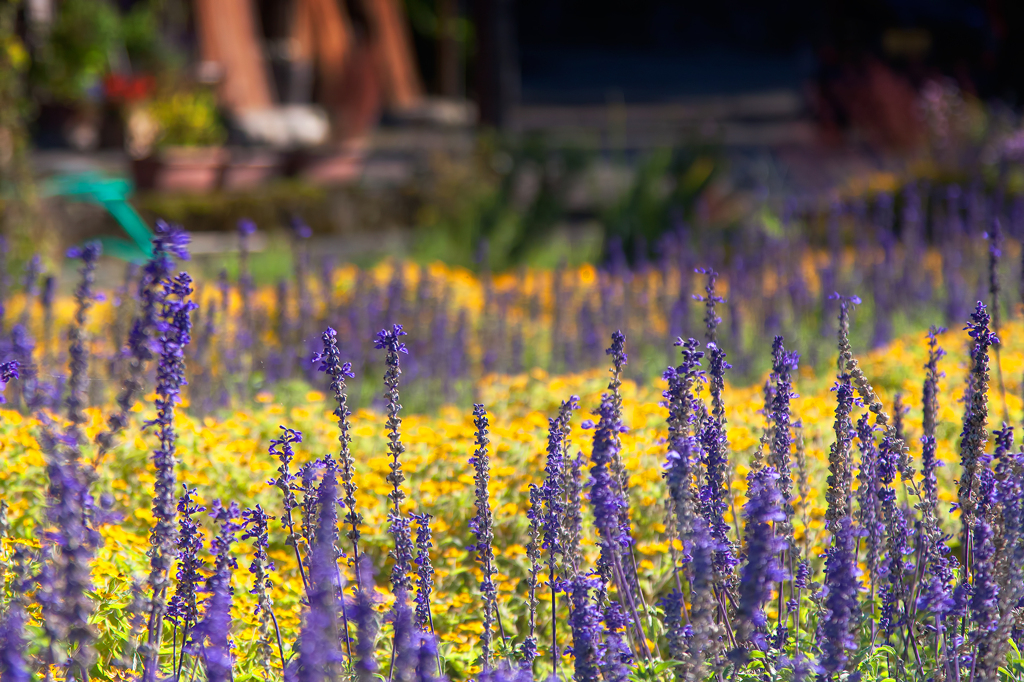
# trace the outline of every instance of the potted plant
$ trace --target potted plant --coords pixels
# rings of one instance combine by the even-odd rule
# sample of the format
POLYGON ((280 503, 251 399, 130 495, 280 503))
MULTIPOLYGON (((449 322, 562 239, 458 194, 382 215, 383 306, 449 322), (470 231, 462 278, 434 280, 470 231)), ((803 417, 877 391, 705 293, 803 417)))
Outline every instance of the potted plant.
POLYGON ((65 0, 60 4, 52 22, 34 50, 32 65, 29 76, 34 95, 39 106, 35 133, 43 144, 66 144, 78 150, 94 149, 99 143, 99 132, 102 115, 102 79, 109 71, 112 54, 117 54, 121 39, 121 16, 110 0, 65 0))
POLYGON ((220 120, 213 93, 203 89, 179 89, 156 96, 150 101, 134 107, 128 116, 127 128, 128 148, 133 157, 133 172, 138 188, 171 191, 207 191, 219 186, 228 154, 222 145, 226 137, 226 131, 220 120))

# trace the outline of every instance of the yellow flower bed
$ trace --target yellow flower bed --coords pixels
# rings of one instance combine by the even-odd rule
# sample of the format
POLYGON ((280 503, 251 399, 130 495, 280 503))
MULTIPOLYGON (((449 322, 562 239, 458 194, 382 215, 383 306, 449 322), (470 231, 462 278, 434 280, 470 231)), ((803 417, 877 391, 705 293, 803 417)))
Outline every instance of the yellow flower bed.
MULTIPOLYGON (((556 378, 538 370, 520 376, 489 376, 477 391, 491 418, 491 506, 493 510, 498 587, 506 633, 521 639, 526 625, 527 525, 528 486, 543 479, 548 419, 571 393, 579 395, 582 408, 573 420, 572 448, 590 456, 589 433, 578 426, 598 404, 608 376, 603 370, 556 378)), ((476 581, 478 570, 466 548, 472 541, 466 524, 473 512, 472 452, 474 427, 470 410, 445 407, 436 415, 403 415, 407 510, 433 514, 435 570, 434 621, 451 674, 459 678, 472 667, 482 608, 476 581)), ((303 432, 293 467, 338 449, 338 432, 329 397, 313 390, 304 404, 287 409, 261 393, 254 408, 200 421, 178 414, 178 482, 198 489, 199 502, 208 507, 213 500, 237 501, 243 509, 259 503, 271 514, 280 515, 279 491, 266 484, 280 463, 266 451, 282 424, 303 432)), ((96 463, 95 494, 110 493, 123 520, 100 528, 104 542, 93 563, 95 623, 108 680, 119 676, 109 664, 123 633, 132 580, 143 581, 147 572, 153 476, 149 459, 157 437, 137 427, 156 413, 150 403, 138 406, 135 425, 119 438, 119 444, 96 463)), ((625 433, 622 437, 624 461, 629 472, 631 511, 641 585, 649 601, 666 592, 671 576, 673 542, 665 532, 666 491, 660 475, 666 452, 666 410, 660 403, 663 385, 640 386, 628 381, 623 384, 625 433)), ((9 506, 10 535, 0 543, 0 577, 12 581, 10 558, 19 542, 38 547, 44 529, 45 461, 37 441, 38 421, 8 410, 0 413, 0 494, 9 506)), ((824 492, 834 407, 833 378, 800 375, 793 404, 794 417, 800 419, 807 462, 807 495, 796 499, 796 540, 817 548, 823 540, 824 492)), ((359 511, 363 515, 362 546, 375 560, 382 607, 388 603, 389 537, 386 532, 387 456, 384 421, 381 413, 361 410, 351 416, 359 511)), ((887 406, 898 389, 911 409, 904 421, 912 454, 919 459, 921 427, 920 386, 926 354, 923 338, 907 338, 859 359, 887 406)), ((942 361, 938 457, 947 465, 939 470, 941 500, 954 500, 962 393, 966 371, 965 334, 956 330, 940 337, 950 355, 942 361)), ((733 471, 731 524, 745 500, 747 464, 757 448, 764 424, 762 386, 727 386, 725 396, 733 471)), ((235 643, 239 679, 261 674, 254 660, 256 630, 249 541, 237 544, 239 563, 234 575, 235 643)), ((299 626, 301 584, 293 551, 284 545, 282 528, 276 520, 271 525, 270 555, 276 565, 272 594, 278 620, 289 642, 299 626)), ((1006 407, 1011 424, 1021 420, 1020 378, 1024 369, 1023 327, 1016 322, 1002 331, 1001 369, 1006 380, 1006 407)), ((91 408, 86 432, 92 438, 101 430, 105 414, 91 408)), ((990 398, 991 415, 1002 415, 1003 400, 994 380, 990 398)), ((585 522, 584 551, 595 554, 593 531, 585 522)), ((212 524, 201 514, 208 544, 212 524)), ((545 605, 549 592, 541 586, 538 599, 545 605)), ((91 461, 96 450, 86 446, 83 457, 91 461)))

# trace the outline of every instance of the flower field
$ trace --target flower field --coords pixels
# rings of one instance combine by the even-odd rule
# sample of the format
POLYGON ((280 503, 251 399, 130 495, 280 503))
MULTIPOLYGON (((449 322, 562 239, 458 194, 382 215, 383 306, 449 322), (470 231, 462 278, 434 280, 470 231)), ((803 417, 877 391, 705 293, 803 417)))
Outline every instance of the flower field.
MULTIPOLYGON (((807 247, 800 262, 751 299, 740 275, 670 266, 632 271, 529 272, 478 279, 460 271, 391 264, 377 271, 331 270, 316 285, 304 273, 273 291, 253 287, 242 264, 238 281, 194 283, 187 274, 187 234, 160 224, 151 260, 111 296, 97 297, 93 284, 99 252, 92 244, 72 251, 82 275, 74 297, 58 297, 31 263, 21 293, 7 299, 3 373, 9 409, 0 411, 0 652, 0 679, 425 680, 571 678, 579 682, 669 679, 1017 679, 1024 669, 1017 646, 1024 620, 1024 461, 1010 427, 1023 419, 1024 326, 998 285, 1004 245, 991 234, 971 276, 989 288, 954 330, 909 333, 878 344, 877 317, 945 296, 962 277, 941 249, 926 252, 916 294, 896 305, 897 275, 869 301, 824 293, 826 284, 851 285, 864 276, 861 263, 807 247), (799 338, 818 337, 816 366, 808 367, 783 335, 756 336, 771 322, 765 301, 799 338), (739 310, 748 316, 732 337, 747 359, 745 372, 734 371, 721 313, 734 324, 739 310), (700 291, 692 313, 671 312, 700 291)), ((910 271, 909 248, 892 257, 910 271)))

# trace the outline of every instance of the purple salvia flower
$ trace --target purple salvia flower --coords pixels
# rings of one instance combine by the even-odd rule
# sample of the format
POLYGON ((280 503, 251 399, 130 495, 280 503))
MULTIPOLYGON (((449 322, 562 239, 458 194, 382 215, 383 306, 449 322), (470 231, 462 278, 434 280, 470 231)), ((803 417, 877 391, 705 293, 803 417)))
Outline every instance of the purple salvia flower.
POLYGON ((672 660, 682 661, 686 655, 686 636, 682 620, 682 610, 685 604, 682 594, 678 589, 674 588, 659 602, 663 612, 663 624, 668 645, 668 651, 672 660))
MULTIPOLYGON (((746 561, 741 568, 737 599, 736 630, 737 642, 763 650, 767 647, 766 633, 767 619, 764 608, 771 595, 773 585, 784 580, 786 576, 777 556, 786 548, 786 537, 780 533, 786 521, 786 515, 782 508, 784 503, 777 481, 779 475, 773 467, 769 466, 748 474, 748 500, 744 506, 744 537, 746 541, 746 561)), ((743 649, 733 652, 733 657, 741 661, 747 657, 743 649)))
POLYGON ((397 595, 400 591, 406 594, 412 589, 412 583, 409 574, 413 571, 414 559, 414 551, 409 517, 390 513, 388 530, 393 538, 394 546, 391 552, 394 562, 390 577, 393 594, 397 595))
POLYGON ((703 351, 699 350, 699 342, 692 338, 683 341, 680 337, 674 345, 681 347, 682 363, 677 367, 669 367, 663 376, 668 383, 668 388, 663 395, 666 401, 669 412, 668 422, 669 438, 669 449, 679 451, 682 441, 691 430, 691 417, 694 412, 694 404, 693 389, 697 382, 705 379, 701 366, 701 361, 704 356, 703 351))
POLYGON ((14 599, 10 603, 6 611, 0 619, 0 682, 29 682, 33 679, 26 656, 26 639, 24 634, 25 616, 23 609, 18 600, 14 599))
POLYGON ((401 456, 405 451, 400 432, 401 424, 398 386, 401 374, 400 353, 408 354, 408 349, 399 339, 406 334, 400 324, 394 324, 391 330, 384 329, 378 333, 375 339, 375 348, 386 352, 385 360, 386 368, 384 380, 386 388, 385 397, 388 415, 387 422, 388 447, 392 460, 390 464, 390 472, 386 479, 393 487, 388 496, 393 508, 389 515, 402 516, 401 505, 405 498, 405 494, 401 487, 405 479, 401 466, 401 456))
POLYGON ((970 596, 970 612, 973 620, 981 631, 991 631, 996 628, 999 616, 999 589, 993 529, 987 519, 979 516, 975 523, 973 537, 973 580, 970 596))
POLYGON ((389 678, 395 682, 414 682, 418 660, 418 647, 416 643, 420 632, 414 625, 412 610, 409 605, 407 593, 399 591, 389 617, 394 628, 392 665, 389 678))
POLYGON ((240 540, 252 540, 253 558, 248 570, 254 577, 253 587, 250 591, 256 598, 257 603, 253 613, 260 618, 259 631, 260 640, 258 654, 265 674, 269 677, 271 672, 270 662, 275 638, 283 669, 286 665, 283 645, 270 593, 273 583, 269 574, 276 568, 266 552, 269 546, 269 523, 274 518, 266 514, 261 505, 257 504, 254 508, 242 511, 243 522, 240 540))
POLYGON ((299 643, 299 655, 298 678, 301 682, 320 682, 337 679, 337 666, 344 660, 337 646, 339 635, 336 619, 337 606, 336 595, 341 588, 336 560, 335 538, 337 533, 336 482, 333 467, 326 467, 322 483, 318 491, 319 514, 309 566, 309 609, 306 614, 299 643))
POLYGON ((268 481, 268 485, 274 486, 281 490, 284 514, 281 518, 281 523, 288 530, 287 544, 291 545, 295 553, 301 578, 308 594, 309 588, 299 547, 301 536, 295 529, 295 525, 292 513, 299 505, 293 490, 296 475, 291 472, 290 465, 294 458, 294 451, 292 446, 302 442, 302 432, 281 425, 282 436, 278 439, 272 439, 269 449, 269 454, 276 456, 280 459, 281 464, 278 468, 278 476, 268 481))
POLYGON ((491 632, 498 609, 497 598, 497 588, 493 581, 494 567, 492 516, 489 504, 489 459, 487 447, 489 443, 488 432, 489 424, 486 411, 482 404, 475 404, 473 413, 476 430, 475 438, 476 450, 468 462, 475 470, 476 514, 469 522, 469 527, 475 538, 474 543, 468 550, 475 552, 475 559, 480 565, 483 576, 480 587, 484 602, 484 626, 481 635, 481 643, 483 666, 486 669, 491 667, 491 632))
POLYGON ((688 540, 691 547, 692 578, 690 584, 690 624, 692 633, 687 642, 688 655, 684 661, 682 674, 685 679, 699 680, 706 678, 706 666, 709 661, 714 662, 721 649, 722 628, 718 622, 719 603, 715 593, 717 576, 715 563, 720 545, 707 526, 703 518, 697 517, 694 521, 692 535, 688 540))
POLYGON ((856 557, 856 531, 849 516, 843 517, 833 524, 833 541, 825 556, 825 578, 822 593, 825 613, 820 621, 817 637, 822 656, 819 662, 824 680, 830 680, 842 670, 848 659, 847 652, 856 648, 855 630, 860 610, 858 595, 860 588, 856 557))
POLYGON ((599 538, 600 555, 597 566, 597 571, 601 581, 598 586, 602 598, 607 585, 614 580, 618 588, 619 599, 629 607, 643 653, 648 654, 645 636, 640 627, 640 621, 635 609, 634 592, 639 589, 626 576, 621 558, 632 545, 632 539, 629 533, 623 530, 621 523, 621 514, 626 505, 611 468, 617 446, 616 437, 623 429, 617 418, 610 395, 604 394, 601 405, 596 414, 599 418, 593 438, 589 486, 589 497, 599 538))
POLYGON ((538 486, 531 484, 529 490, 529 497, 530 505, 526 515, 529 521, 529 541, 527 545, 527 556, 530 562, 528 585, 528 624, 529 630, 522 646, 523 668, 532 672, 533 664, 538 652, 538 644, 536 636, 537 589, 539 582, 541 550, 540 546, 543 529, 541 491, 538 486))
POLYGON ((977 473, 978 463, 984 453, 987 431, 989 365, 988 348, 998 342, 996 335, 988 330, 989 317, 985 304, 978 302, 969 324, 965 327, 971 339, 971 365, 965 397, 966 404, 960 441, 962 473, 958 491, 958 504, 962 514, 963 534, 963 546, 969 548, 966 563, 968 573, 971 569, 969 533, 975 518, 978 486, 977 473))
POLYGON ((851 417, 855 401, 854 389, 849 374, 842 371, 833 389, 836 394, 836 405, 834 425, 835 440, 829 451, 829 473, 828 480, 826 521, 829 525, 851 514, 852 481, 852 443, 855 432, 851 417))
MULTIPOLYGON (((734 551, 728 537, 729 525, 723 518, 729 505, 728 494, 728 465, 727 442, 722 423, 713 416, 703 419, 700 440, 704 456, 705 481, 700 491, 700 505, 708 529, 718 548, 714 554, 714 564, 715 580, 720 581, 726 580, 732 573, 737 563, 734 551)), ((716 348, 712 346, 712 354, 716 348)))
MULTIPOLYGON (((612 334, 612 345, 604 352, 613 358, 613 366, 610 371, 612 376, 608 386, 608 395, 614 410, 616 423, 622 424, 622 409, 621 380, 623 371, 627 361, 627 355, 625 351, 625 338, 621 331, 617 331, 612 334)), ((619 433, 615 433, 613 437, 615 442, 614 455, 611 465, 624 505, 620 513, 619 523, 623 533, 631 535, 629 511, 629 475, 625 468, 621 454, 621 446, 619 433)))
POLYGON ((70 329, 68 396, 66 400, 68 419, 71 423, 69 435, 80 441, 81 437, 80 429, 86 418, 83 412, 87 397, 88 369, 89 351, 86 346, 87 341, 85 327, 88 311, 95 299, 93 288, 96 264, 101 252, 101 248, 99 242, 89 242, 84 247, 68 249, 68 257, 82 259, 81 280, 75 292, 76 308, 74 323, 70 329))
POLYGON ((936 469, 944 464, 936 458, 937 441, 936 436, 936 429, 938 413, 938 381, 945 374, 938 369, 938 363, 946 353, 938 344, 938 335, 944 332, 944 328, 932 326, 928 332, 929 359, 925 366, 926 374, 923 389, 923 415, 922 458, 922 488, 927 515, 934 519, 938 505, 936 469))
POLYGON ((202 657, 208 682, 230 682, 233 678, 233 660, 230 641, 232 594, 231 579, 233 569, 238 567, 231 551, 236 535, 241 528, 239 508, 234 501, 225 507, 220 500, 215 500, 211 506, 210 514, 220 527, 218 532, 211 542, 211 550, 215 556, 215 571, 208 579, 204 590, 208 595, 202 620, 195 626, 190 643, 185 650, 192 655, 202 657))
POLYGON ((887 555, 883 564, 883 572, 887 581, 880 593, 882 604, 881 616, 879 623, 886 635, 891 636, 899 626, 903 625, 904 611, 900 604, 908 603, 908 577, 912 576, 914 567, 912 562, 908 562, 905 557, 913 552, 911 545, 912 534, 908 526, 904 510, 896 507, 891 519, 887 524, 887 555))
POLYGON ((419 514, 410 512, 410 517, 415 525, 415 540, 416 554, 414 560, 417 575, 416 588, 414 599, 417 624, 421 631, 434 634, 434 630, 430 602, 433 585, 434 571, 430 556, 430 550, 433 546, 431 528, 430 523, 433 517, 428 513, 419 514))
MULTIPOLYGON (((1012 512, 1014 506, 1024 493, 1019 473, 1019 453, 1012 453, 1014 435, 1013 428, 1004 423, 1003 428, 994 431, 996 447, 993 457, 995 478, 997 487, 996 496, 1003 508, 1004 517, 1008 517, 1012 512)), ((1013 519, 1007 518, 1006 527, 1012 527, 1013 519)))
POLYGON ((187 484, 183 484, 184 492, 178 499, 177 508, 179 514, 176 548, 177 567, 175 593, 168 606, 168 617, 176 625, 182 627, 182 639, 186 642, 190 630, 199 620, 197 593, 203 578, 203 561, 198 557, 203 548, 203 537, 195 515, 205 511, 205 507, 200 506, 195 503, 196 490, 188 488, 187 484))
POLYGON ((565 557, 564 534, 562 523, 565 515, 565 490, 563 489, 565 477, 565 444, 572 412, 579 407, 578 397, 574 395, 561 403, 557 417, 549 420, 549 426, 545 468, 545 479, 540 491, 540 495, 544 505, 542 542, 541 547, 547 551, 548 577, 551 590, 552 624, 552 635, 551 650, 553 674, 557 676, 559 654, 557 643, 557 595, 559 588, 557 578, 557 564, 559 556, 565 557))
POLYGON ((0 405, 6 402, 2 392, 6 389, 6 385, 15 379, 20 379, 19 371, 20 365, 17 360, 13 360, 0 363, 0 405))
POLYGON ((709 344, 718 344, 717 329, 722 319, 716 314, 716 304, 725 303, 725 299, 715 294, 716 284, 719 274, 711 268, 701 268, 694 271, 699 274, 706 274, 705 296, 695 295, 696 300, 704 302, 705 306, 705 317, 704 317, 706 340, 709 344))
POLYGON ((40 444, 45 456, 49 481, 47 518, 54 530, 45 536, 53 547, 54 558, 52 566, 45 566, 40 581, 41 602, 45 628, 51 640, 49 662, 54 662, 52 655, 54 635, 58 633, 68 642, 68 663, 72 675, 84 680, 96 658, 93 646, 95 634, 88 621, 93 611, 93 602, 88 593, 93 589, 90 564, 101 539, 97 531, 89 525, 91 521, 99 521, 88 486, 90 477, 79 463, 78 440, 74 435, 56 432, 56 425, 41 412, 43 427, 40 434, 40 444))
MULTIPOLYGON (((307 566, 309 565, 310 555, 315 544, 315 535, 318 522, 319 504, 319 494, 316 479, 321 470, 334 464, 333 459, 325 460, 309 461, 299 469, 299 483, 293 486, 293 491, 302 495, 299 505, 301 509, 301 536, 304 542, 304 558, 307 566)), ((320 484, 321 488, 323 484, 322 478, 320 484)))
MULTIPOLYGON (((606 583, 613 579, 611 572, 622 551, 631 547, 631 538, 623 532, 619 520, 621 512, 625 505, 611 469, 616 447, 615 441, 621 426, 616 417, 613 404, 606 393, 601 405, 596 414, 600 418, 593 437, 589 486, 589 497, 594 517, 594 524, 598 532, 601 555, 599 562, 599 572, 606 583)), ((623 589, 627 589, 627 585, 619 585, 623 589)))
POLYGON ((437 670, 437 662, 439 655, 437 644, 437 640, 434 635, 426 633, 419 633, 418 638, 417 658, 415 682, 440 682, 445 679, 435 674, 437 670))
POLYGON ((107 429, 95 439, 102 453, 109 450, 113 443, 113 438, 127 426, 129 413, 142 390, 147 363, 153 358, 152 335, 160 328, 165 292, 165 283, 171 276, 175 257, 188 261, 188 235, 180 227, 157 220, 153 240, 153 255, 143 268, 138 287, 139 309, 128 336, 128 350, 130 357, 127 375, 117 399, 118 410, 108 418, 107 429))
POLYGON ((574 658, 574 682, 598 682, 600 678, 599 666, 602 656, 602 639, 601 614, 591 597, 591 592, 596 586, 596 579, 577 574, 570 582, 569 587, 572 609, 569 620, 572 636, 571 652, 574 658))
POLYGON ((357 639, 352 664, 358 682, 374 682, 378 668, 374 655, 374 643, 378 627, 376 617, 374 584, 372 564, 369 557, 362 554, 356 564, 358 590, 350 611, 356 629, 357 639))
POLYGON ((858 510, 856 517, 859 527, 865 538, 865 551, 864 560, 867 566, 870 581, 873 586, 878 584, 879 564, 882 547, 884 528, 881 504, 881 499, 877 493, 879 486, 879 457, 874 438, 874 430, 870 423, 870 413, 864 413, 857 422, 857 432, 861 455, 858 477, 859 485, 857 493, 858 510))
POLYGON ((152 592, 151 609, 147 642, 149 653, 145 661, 145 682, 154 682, 157 674, 156 658, 162 635, 163 618, 169 584, 169 575, 176 539, 176 453, 175 406, 180 400, 180 388, 186 384, 184 348, 190 342, 191 326, 191 312, 196 306, 188 299, 192 291, 190 277, 183 272, 164 284, 161 316, 160 357, 157 373, 157 418, 145 424, 157 427, 160 442, 152 457, 156 473, 152 508, 155 524, 151 532, 151 540, 149 585, 152 592))
POLYGON ((318 370, 326 373, 331 377, 330 387, 337 405, 333 413, 338 421, 340 449, 339 458, 342 488, 344 492, 344 504, 346 508, 345 520, 351 529, 346 534, 353 547, 353 564, 358 558, 359 526, 363 519, 356 509, 354 470, 355 465, 349 446, 351 439, 350 431, 351 427, 345 379, 354 377, 351 368, 351 363, 341 363, 337 342, 337 333, 329 326, 322 336, 324 350, 313 357, 314 363, 319 362, 318 370))
POLYGON ((795 352, 787 352, 784 347, 782 336, 776 336, 772 347, 773 363, 772 371, 775 384, 775 389, 771 406, 771 420, 773 428, 771 447, 767 462, 777 470, 779 490, 783 497, 784 506, 787 516, 791 515, 792 483, 790 472, 790 451, 792 443, 790 402, 795 395, 792 390, 792 374, 797 370, 799 355, 795 352))
POLYGON ((663 394, 668 410, 668 451, 665 468, 665 475, 675 516, 676 534, 681 541, 689 536, 696 510, 697 495, 693 488, 693 466, 698 455, 699 445, 691 430, 695 414, 693 388, 696 382, 704 377, 699 365, 704 355, 695 339, 690 338, 686 342, 679 338, 674 344, 682 347, 683 363, 677 367, 669 367, 663 375, 669 386, 663 394))
POLYGON ((893 439, 887 434, 882 440, 878 453, 878 484, 876 493, 880 501, 883 519, 887 530, 886 539, 886 547, 887 553, 882 570, 887 582, 881 594, 883 603, 880 623, 887 636, 891 636, 895 630, 901 623, 902 616, 899 605, 901 600, 906 603, 906 575, 914 567, 904 560, 912 551, 910 547, 910 533, 903 510, 896 506, 896 493, 893 486, 898 468, 898 457, 893 439))
MULTIPOLYGON (((582 563, 581 542, 583 527, 582 505, 583 497, 583 478, 584 458, 582 452, 578 451, 576 456, 567 461, 563 471, 562 491, 564 491, 565 509, 561 525, 561 543, 563 551, 566 574, 573 575, 579 571, 582 563)), ((568 424, 563 434, 562 447, 567 456, 571 446, 568 424)))
POLYGON ((617 602, 609 602, 604 609, 604 638, 602 655, 601 673, 602 679, 606 682, 628 682, 630 667, 634 661, 625 637, 625 631, 631 624, 628 617, 617 602))

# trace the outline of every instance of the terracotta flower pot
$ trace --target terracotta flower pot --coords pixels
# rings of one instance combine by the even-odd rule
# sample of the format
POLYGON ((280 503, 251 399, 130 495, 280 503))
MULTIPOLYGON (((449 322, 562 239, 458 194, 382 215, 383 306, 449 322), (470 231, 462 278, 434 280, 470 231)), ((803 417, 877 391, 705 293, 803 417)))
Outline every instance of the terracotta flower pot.
POLYGON ((224 168, 229 156, 228 151, 221 147, 166 147, 149 157, 133 161, 133 175, 137 187, 146 190, 156 190, 174 192, 204 192, 213 190, 220 186, 224 168))

